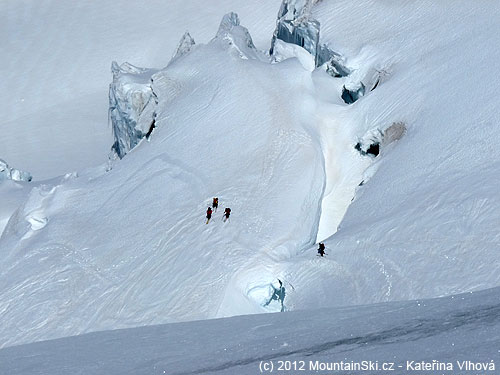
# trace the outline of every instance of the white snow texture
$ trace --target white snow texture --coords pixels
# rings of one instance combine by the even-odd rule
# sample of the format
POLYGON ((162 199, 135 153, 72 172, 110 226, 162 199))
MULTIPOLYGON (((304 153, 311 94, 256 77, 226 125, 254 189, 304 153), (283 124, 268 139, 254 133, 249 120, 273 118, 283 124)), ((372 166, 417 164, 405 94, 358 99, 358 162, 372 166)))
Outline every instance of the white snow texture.
POLYGON ((0 46, 15 62, 0 62, 0 71, 7 88, 0 91, 1 101, 11 108, 3 121, 4 135, 0 140, 0 155, 17 167, 30 170, 38 181, 30 182, 1 179, 11 169, 0 161, 0 194, 7 202, 0 207, 0 343, 0 370, 8 374, 65 373, 58 352, 86 346, 88 363, 71 362, 70 366, 93 374, 192 373, 256 373, 260 359, 301 359, 309 352, 322 359, 351 347, 349 359, 378 359, 392 352, 402 362, 418 347, 418 358, 433 360, 433 353, 451 361, 472 351, 479 362, 498 358, 500 327, 498 309, 500 278, 500 197, 497 184, 500 167, 500 116, 499 77, 494 72, 500 57, 500 2, 487 0, 480 6, 472 0, 356 1, 284 1, 290 11, 282 18, 299 29, 294 36, 319 30, 319 43, 333 52, 333 63, 345 64, 346 75, 334 77, 328 64, 317 67, 319 44, 280 40, 279 2, 222 1, 215 6, 196 0, 148 3, 147 10, 125 1, 83 2, 77 6, 50 1, 45 4, 9 0, 0 4, 0 27, 9 33, 0 46), (106 92, 110 79, 109 64, 113 59, 113 79, 109 90, 111 130, 106 125, 106 92), (218 321, 188 321, 281 311, 285 314, 230 318, 218 321), (213 197, 219 197, 219 207, 207 224, 205 212, 213 197), (30 343, 119 328, 127 329, 35 344, 30 343), (134 369, 128 360, 131 348, 143 348, 134 369), (106 365, 90 368, 107 344, 106 365), (319 240, 326 244, 326 257, 315 255, 319 240), (43 31, 43 46, 27 35, 43 31), (46 348, 49 360, 39 362, 37 355, 46 348), (107 158, 112 145, 121 159, 107 158), (222 221, 225 207, 231 207, 230 219, 222 221), (276 27, 273 55, 267 53, 276 27), (38 61, 29 73, 27 58, 38 61), (192 344, 197 333, 203 346, 192 344), (103 42, 92 50, 93 39, 103 42), (71 31, 78 23, 85 31, 71 31))

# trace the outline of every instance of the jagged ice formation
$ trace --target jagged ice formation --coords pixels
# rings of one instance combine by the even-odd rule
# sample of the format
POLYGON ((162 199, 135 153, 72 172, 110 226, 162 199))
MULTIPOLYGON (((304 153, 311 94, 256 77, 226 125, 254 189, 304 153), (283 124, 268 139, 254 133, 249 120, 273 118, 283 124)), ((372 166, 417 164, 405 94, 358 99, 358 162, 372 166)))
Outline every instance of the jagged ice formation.
POLYGON ((137 145, 142 138, 149 134, 155 122, 155 110, 156 102, 151 83, 151 77, 158 70, 152 69, 138 68, 128 63, 124 63, 120 66, 114 61, 111 68, 113 75, 113 80, 110 85, 109 94, 109 115, 115 141, 111 149, 121 158, 137 145))
POLYGON ((32 177, 30 173, 14 168, 10 168, 8 164, 4 160, 0 159, 0 181, 4 180, 25 181, 28 182, 32 180, 32 177))

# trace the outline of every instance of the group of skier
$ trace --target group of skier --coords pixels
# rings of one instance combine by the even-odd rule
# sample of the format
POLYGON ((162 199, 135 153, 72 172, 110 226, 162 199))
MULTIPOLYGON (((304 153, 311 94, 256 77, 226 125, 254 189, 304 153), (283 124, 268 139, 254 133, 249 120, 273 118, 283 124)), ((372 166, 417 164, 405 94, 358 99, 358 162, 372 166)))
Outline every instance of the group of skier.
MULTIPOLYGON (((207 208, 206 214, 206 218, 207 218, 206 224, 208 224, 211 218, 213 213, 217 211, 218 205, 218 197, 214 197, 212 201, 212 206, 207 208)), ((324 243, 320 242, 319 245, 318 252, 318 256, 322 256, 327 255, 325 252, 325 247, 324 243)), ((224 211, 223 220, 224 222, 229 219, 230 213, 231 213, 231 209, 227 207, 226 207, 224 211)))
MULTIPOLYGON (((205 223, 208 224, 212 216, 212 213, 216 212, 218 207, 218 197, 214 197, 212 203, 212 207, 208 206, 206 213, 207 222, 205 223)), ((226 207, 224 211, 223 220, 224 222, 229 219, 230 213, 231 213, 231 209, 227 207, 226 207)))

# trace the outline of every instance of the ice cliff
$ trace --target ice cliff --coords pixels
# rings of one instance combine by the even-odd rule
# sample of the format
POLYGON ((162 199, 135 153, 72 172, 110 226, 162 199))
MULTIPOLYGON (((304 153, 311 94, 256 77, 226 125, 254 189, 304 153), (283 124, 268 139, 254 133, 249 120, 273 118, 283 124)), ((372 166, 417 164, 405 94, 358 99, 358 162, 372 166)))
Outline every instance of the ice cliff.
POLYGON ((275 45, 277 40, 281 40, 287 43, 295 44, 301 46, 317 59, 318 51, 320 27, 320 23, 316 20, 310 17, 310 9, 313 2, 306 0, 283 0, 278 15, 276 28, 272 40, 270 52, 271 56, 275 54, 275 45))
POLYGON ((318 1, 312 0, 283 0, 277 18, 276 28, 273 35, 271 44, 270 53, 274 61, 279 61, 283 60, 279 41, 292 44, 297 45, 303 48, 313 56, 316 68, 325 65, 325 69, 327 73, 336 78, 344 77, 349 75, 351 71, 344 63, 342 56, 334 51, 325 44, 320 44, 320 22, 312 17, 311 10, 314 5, 318 1))
POLYGON ((128 63, 124 63, 120 66, 114 61, 111 68, 113 75, 113 80, 110 85, 109 94, 109 116, 115 141, 111 149, 121 158, 128 152, 138 144, 140 140, 150 134, 155 125, 155 108, 156 104, 155 95, 152 88, 151 81, 152 76, 157 70, 136 67, 128 63))

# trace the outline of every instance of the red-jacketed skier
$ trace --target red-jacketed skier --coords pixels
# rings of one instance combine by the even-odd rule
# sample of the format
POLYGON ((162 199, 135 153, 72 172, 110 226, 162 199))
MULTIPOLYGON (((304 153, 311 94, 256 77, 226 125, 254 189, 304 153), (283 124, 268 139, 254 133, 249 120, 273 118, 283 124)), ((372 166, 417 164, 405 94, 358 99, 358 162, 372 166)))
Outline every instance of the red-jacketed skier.
POLYGON ((206 216, 207 220, 206 224, 208 224, 208 223, 211 218, 212 212, 212 208, 210 207, 208 207, 206 212, 206 216))
POLYGON ((231 212, 231 209, 229 208, 225 208, 223 221, 226 222, 224 221, 228 220, 231 212))

